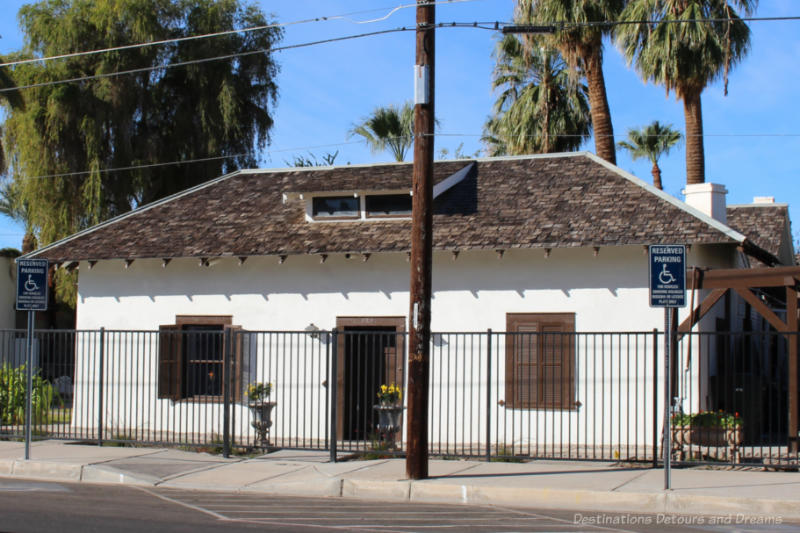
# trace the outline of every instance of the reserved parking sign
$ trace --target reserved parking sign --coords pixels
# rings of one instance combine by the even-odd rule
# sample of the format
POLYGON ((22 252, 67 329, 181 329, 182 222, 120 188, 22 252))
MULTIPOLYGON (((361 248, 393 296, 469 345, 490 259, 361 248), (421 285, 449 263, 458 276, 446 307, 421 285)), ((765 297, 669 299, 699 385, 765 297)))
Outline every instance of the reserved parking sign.
POLYGON ((43 311, 47 310, 48 298, 48 274, 49 264, 47 260, 43 259, 20 259, 17 263, 17 282, 16 309, 20 311, 43 311))
POLYGON ((685 245, 650 245, 649 250, 650 307, 658 307, 677 308, 686 306, 686 249, 685 245))

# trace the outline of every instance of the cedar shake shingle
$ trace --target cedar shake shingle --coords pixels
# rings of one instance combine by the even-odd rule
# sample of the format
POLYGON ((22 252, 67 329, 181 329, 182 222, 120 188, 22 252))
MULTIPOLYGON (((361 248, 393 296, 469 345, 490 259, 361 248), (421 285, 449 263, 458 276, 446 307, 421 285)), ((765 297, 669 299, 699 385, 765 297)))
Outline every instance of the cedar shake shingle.
MULTIPOLYGON (((305 217, 305 197, 314 192, 398 190, 411 190, 412 168, 411 163, 235 173, 124 215, 38 251, 35 255, 55 262, 109 259, 280 255, 287 254, 402 252, 410 250, 411 219, 308 223, 305 217)), ((584 153, 479 160, 465 179, 437 198, 434 209, 434 249, 443 250, 579 247, 666 243, 701 244, 738 242, 735 238, 584 153)), ((466 160, 437 162, 433 165, 436 184, 471 163, 466 160)))
MULTIPOLYGON (((783 204, 752 204, 748 205, 732 205, 727 207, 727 225, 746 236, 753 243, 777 257, 781 257, 781 249, 789 225, 788 205, 783 204)), ((761 262, 756 263, 761 266, 761 262)))

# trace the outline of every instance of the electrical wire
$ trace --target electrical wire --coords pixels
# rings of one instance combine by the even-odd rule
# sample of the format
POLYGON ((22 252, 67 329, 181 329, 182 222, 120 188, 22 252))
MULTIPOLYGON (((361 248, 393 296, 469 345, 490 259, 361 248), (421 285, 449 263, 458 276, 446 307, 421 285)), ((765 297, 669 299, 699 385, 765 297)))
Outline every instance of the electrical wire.
MULTIPOLYGON (((717 137, 746 138, 752 137, 765 138, 787 138, 800 137, 800 133, 776 133, 778 134, 768 133, 738 134, 739 133, 721 134, 713 134, 705 133, 701 135, 691 135, 688 137, 704 137, 702 138, 717 137)), ((425 133, 421 136, 438 137, 481 137, 485 134, 465 133, 437 133, 431 134, 425 133)), ((582 137, 589 138, 593 135, 569 134, 554 134, 549 137, 560 137, 564 138, 571 137, 582 137)), ((543 137, 540 133, 532 135, 525 135, 519 137, 534 138, 543 137)), ((600 137, 616 137, 612 134, 607 134, 600 137)), ((651 135, 647 137, 662 137, 667 135, 651 135)), ((598 137, 598 135, 593 136, 598 137)))
MULTIPOLYGON (((417 28, 400 27, 391 29, 352 35, 266 49, 262 49, 194 60, 159 65, 93 75, 18 86, 0 89, 0 94, 26 89, 120 76, 229 59, 264 53, 275 52, 355 39, 384 34, 409 31, 416 31, 417 28)), ((790 17, 748 17, 737 19, 730 18, 722 19, 697 19, 654 21, 622 21, 571 23, 559 22, 550 24, 559 29, 586 26, 609 26, 625 24, 648 24, 733 21, 738 20, 753 21, 800 20, 800 15, 790 17)), ((496 22, 481 22, 463 23, 457 22, 439 23, 434 26, 441 28, 472 28, 496 31, 504 27, 514 26, 514 23, 496 22)), ((433 3, 447 3, 475 1, 479 0, 442 0, 433 3)), ((415 4, 408 4, 397 8, 404 8, 415 4)), ((12 64, 8 63, 0 66, 7 66, 12 64)), ((141 45, 130 45, 133 47, 141 45)))
MULTIPOLYGON (((23 176, 22 179, 41 179, 84 176, 96 172, 103 174, 117 172, 206 162, 255 155, 251 153, 240 153, 223 156, 218 156, 185 160, 178 160, 167 162, 100 169, 93 171, 80 171, 33 176, 23 176)), ((314 150, 360 144, 361 140, 344 142, 320 144, 289 148, 265 150, 264 155, 272 155, 284 153, 303 152, 314 150)), ((800 137, 800 134, 704 134, 702 137, 800 137)), ((484 134, 444 133, 436 133, 432 134, 419 134, 423 137, 482 137, 484 134)), ((557 134, 549 137, 589 137, 576 134, 557 134)), ((413 139, 414 135, 390 137, 392 139, 413 139)), ((529 135, 525 137, 532 138, 541 137, 541 135, 529 135)))
MULTIPOLYGON (((100 174, 160 167, 182 165, 229 159, 255 155, 251 153, 239 153, 229 155, 200 158, 185 160, 178 160, 167 162, 127 166, 102 169, 87 171, 79 171, 33 176, 22 176, 21 178, 26 180, 84 176, 96 172, 100 174)), ((349 141, 351 142, 333 143, 313 145, 297 148, 290 148, 271 150, 266 150, 265 155, 284 153, 309 151, 316 149, 337 147, 356 144, 360 144, 362 141, 349 141)))
MULTIPOLYGON (((239 29, 154 41, 63 54, 38 58, 32 58, 0 63, 0 67, 7 67, 32 63, 43 63, 48 61, 87 56, 110 52, 170 44, 203 39, 270 29, 286 27, 316 22, 323 22, 337 20, 343 20, 355 24, 365 24, 381 22, 386 20, 399 11, 413 7, 417 7, 417 3, 412 4, 402 4, 394 7, 378 8, 347 13, 340 15, 317 17, 282 23, 276 23, 239 29), (374 19, 359 21, 348 17, 355 15, 387 10, 391 10, 385 15, 374 19)), ((433 5, 473 2, 482 0, 437 0, 429 3, 433 5)))
POLYGON ((0 89, 0 94, 13 91, 85 81, 96 79, 101 79, 146 72, 205 63, 265 53, 277 52, 294 49, 373 36, 400 32, 415 31, 415 28, 400 27, 396 28, 314 41, 272 48, 255 50, 200 59, 158 65, 122 71, 118 71, 66 79, 23 85, 0 89))

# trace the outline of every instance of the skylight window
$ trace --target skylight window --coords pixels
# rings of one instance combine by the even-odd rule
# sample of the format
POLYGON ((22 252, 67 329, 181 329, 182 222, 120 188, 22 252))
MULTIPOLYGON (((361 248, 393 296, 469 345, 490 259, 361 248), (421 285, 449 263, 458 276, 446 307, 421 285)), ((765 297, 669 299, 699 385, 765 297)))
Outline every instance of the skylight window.
POLYGON ((350 196, 334 196, 330 197, 313 197, 312 210, 314 218, 355 218, 360 216, 360 202, 358 197, 350 196))
POLYGON ((408 194, 388 194, 384 195, 368 195, 365 199, 365 209, 367 217, 405 216, 411 215, 412 209, 412 197, 408 194))

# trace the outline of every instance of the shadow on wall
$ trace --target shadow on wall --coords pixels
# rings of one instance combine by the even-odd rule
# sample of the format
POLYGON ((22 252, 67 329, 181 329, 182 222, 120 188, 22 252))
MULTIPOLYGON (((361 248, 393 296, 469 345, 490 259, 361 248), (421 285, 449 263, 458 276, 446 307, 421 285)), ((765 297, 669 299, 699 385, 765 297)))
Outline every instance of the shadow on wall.
MULTIPOLYGON (((117 261, 99 262, 89 275, 81 278, 80 291, 82 298, 145 296, 187 296, 221 295, 229 299, 235 295, 260 295, 267 300, 273 295, 299 294, 306 299, 312 294, 340 294, 347 300, 351 295, 377 292, 389 299, 393 293, 407 293, 409 289, 409 269, 405 254, 373 254, 367 262, 355 255, 348 259, 339 254, 330 256, 323 265, 317 256, 291 256, 280 266, 276 258, 251 258, 241 267, 235 258, 224 258, 212 267, 200 267, 195 259, 175 259, 164 269, 159 260, 137 260, 127 270, 117 261)), ((500 259, 495 251, 461 253, 455 260, 450 252, 436 252, 433 279, 434 293, 445 291, 470 291, 475 297, 479 291, 513 291, 522 296, 525 291, 559 290, 569 297, 571 291, 581 289, 605 289, 615 296, 621 288, 647 288, 647 257, 642 254, 640 246, 604 248, 596 258, 591 248, 555 249, 547 259, 542 250, 509 250, 500 259)))

